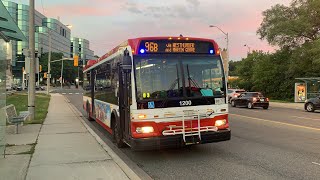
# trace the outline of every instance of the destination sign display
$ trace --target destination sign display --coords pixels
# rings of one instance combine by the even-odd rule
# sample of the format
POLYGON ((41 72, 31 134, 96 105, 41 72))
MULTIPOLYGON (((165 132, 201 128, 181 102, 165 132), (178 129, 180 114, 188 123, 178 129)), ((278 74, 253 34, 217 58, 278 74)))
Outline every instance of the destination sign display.
POLYGON ((202 41, 182 40, 149 40, 151 41, 145 40, 147 41, 141 41, 140 44, 139 49, 140 53, 169 53, 191 53, 210 54, 215 54, 214 47, 212 43, 210 42, 202 41))

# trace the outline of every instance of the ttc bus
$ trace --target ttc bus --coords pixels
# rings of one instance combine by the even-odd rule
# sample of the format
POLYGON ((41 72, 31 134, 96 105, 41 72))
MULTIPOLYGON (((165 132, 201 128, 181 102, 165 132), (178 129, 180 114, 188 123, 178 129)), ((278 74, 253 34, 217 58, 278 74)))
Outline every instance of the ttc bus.
POLYGON ((98 59, 94 60, 89 60, 84 70, 84 90, 83 105, 89 119, 97 122, 113 135, 114 140, 119 148, 127 145, 136 150, 144 150, 166 148, 175 148, 188 145, 209 143, 230 140, 231 136, 228 119, 228 107, 226 99, 226 79, 224 73, 224 69, 218 45, 214 40, 208 39, 185 37, 144 37, 140 38, 129 39, 98 59))

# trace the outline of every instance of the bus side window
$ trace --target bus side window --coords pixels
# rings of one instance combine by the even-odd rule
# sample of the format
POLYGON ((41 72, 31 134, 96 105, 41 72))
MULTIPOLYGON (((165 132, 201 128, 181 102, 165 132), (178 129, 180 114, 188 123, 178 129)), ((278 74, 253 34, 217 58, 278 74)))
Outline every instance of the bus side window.
POLYGON ((86 72, 88 73, 85 73, 83 78, 84 80, 83 84, 83 88, 85 91, 85 96, 89 96, 89 97, 91 96, 91 92, 90 79, 90 72, 86 72))
POLYGON ((109 84, 110 82, 110 87, 108 88, 107 89, 108 102, 112 104, 118 105, 118 76, 117 67, 117 63, 115 63, 115 59, 111 60, 109 65, 110 65, 107 69, 107 73, 105 74, 110 74, 110 76, 106 76, 109 78, 107 80, 109 84))

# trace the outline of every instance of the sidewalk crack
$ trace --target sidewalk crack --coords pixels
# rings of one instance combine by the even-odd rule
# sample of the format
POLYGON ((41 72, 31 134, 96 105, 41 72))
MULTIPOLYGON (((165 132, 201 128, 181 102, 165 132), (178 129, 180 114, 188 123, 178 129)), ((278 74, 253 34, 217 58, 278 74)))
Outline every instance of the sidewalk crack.
POLYGON ((63 164, 67 164, 65 165, 72 164, 86 164, 93 163, 102 162, 113 161, 113 159, 103 159, 99 160, 90 160, 84 161, 74 162, 60 163, 63 164))

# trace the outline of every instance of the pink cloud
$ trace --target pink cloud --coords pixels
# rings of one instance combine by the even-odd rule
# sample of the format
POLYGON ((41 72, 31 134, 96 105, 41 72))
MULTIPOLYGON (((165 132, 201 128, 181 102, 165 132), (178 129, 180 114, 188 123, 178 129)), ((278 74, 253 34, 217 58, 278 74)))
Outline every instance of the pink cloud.
POLYGON ((72 3, 68 2, 57 4, 56 3, 46 7, 45 12, 47 16, 52 16, 54 17, 58 15, 63 16, 70 16, 74 17, 83 16, 107 16, 116 14, 122 6, 123 2, 122 0, 117 1, 107 0, 93 0, 89 1, 81 0, 76 3, 72 3))
POLYGON ((50 17, 51 16, 55 16, 58 14, 62 16, 84 16, 82 15, 89 16, 103 16, 110 15, 114 13, 114 11, 106 11, 105 9, 101 9, 92 7, 87 7, 77 6, 67 7, 53 6, 49 8, 47 8, 46 15, 50 17))

